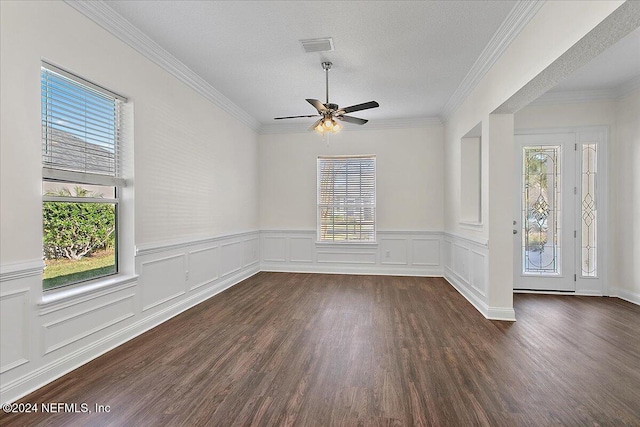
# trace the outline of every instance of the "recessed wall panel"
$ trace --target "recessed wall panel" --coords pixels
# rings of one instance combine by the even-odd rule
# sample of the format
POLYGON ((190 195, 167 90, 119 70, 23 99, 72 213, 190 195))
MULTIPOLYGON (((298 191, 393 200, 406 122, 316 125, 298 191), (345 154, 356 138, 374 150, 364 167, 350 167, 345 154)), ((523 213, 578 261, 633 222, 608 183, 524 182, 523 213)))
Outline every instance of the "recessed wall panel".
POLYGON ((221 244, 221 269, 223 277, 238 271, 242 269, 243 263, 243 251, 242 242, 232 242, 232 243, 221 244))
POLYGON ((189 278, 192 290, 199 287, 207 284, 215 280, 219 277, 220 251, 218 247, 211 247, 204 249, 197 250, 189 252, 189 278))
POLYGON ((26 289, 18 291, 8 292, 0 296, 0 310, 3 320, 0 324, 0 360, 2 364, 0 370, 2 373, 28 362, 29 318, 27 311, 29 290, 26 289))
POLYGON ((291 262, 304 262, 309 263, 313 262, 313 239, 308 237, 289 237, 289 257, 291 262))
POLYGON ((262 255, 263 261, 270 262, 286 262, 286 238, 282 236, 265 236, 263 239, 263 246, 262 248, 264 253, 262 255))
POLYGON ((407 239, 393 239, 385 238, 380 240, 380 260, 381 264, 396 265, 408 265, 407 257, 407 239))
POLYGON ((255 238, 253 239, 248 239, 243 241, 244 253, 244 265, 245 267, 252 264, 259 262, 259 239, 255 238))
POLYGON ((185 293, 186 267, 185 254, 171 256, 141 263, 142 300, 143 312, 160 304, 164 303, 185 293))
POLYGON ((100 303, 93 308, 58 319, 43 325, 43 331, 45 343, 45 354, 49 353, 93 335, 134 315, 134 294, 129 294, 113 300, 100 303))
POLYGON ((422 266, 440 266, 440 239, 412 239, 412 264, 422 266))

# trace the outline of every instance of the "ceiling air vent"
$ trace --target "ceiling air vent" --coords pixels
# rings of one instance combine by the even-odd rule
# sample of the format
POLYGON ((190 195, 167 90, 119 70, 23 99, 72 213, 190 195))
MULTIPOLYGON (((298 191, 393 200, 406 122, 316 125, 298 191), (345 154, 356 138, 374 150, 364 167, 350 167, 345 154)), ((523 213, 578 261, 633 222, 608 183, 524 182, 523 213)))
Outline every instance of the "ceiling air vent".
POLYGON ((316 52, 333 51, 334 47, 333 41, 331 37, 324 38, 310 39, 300 40, 300 41, 306 53, 316 52))

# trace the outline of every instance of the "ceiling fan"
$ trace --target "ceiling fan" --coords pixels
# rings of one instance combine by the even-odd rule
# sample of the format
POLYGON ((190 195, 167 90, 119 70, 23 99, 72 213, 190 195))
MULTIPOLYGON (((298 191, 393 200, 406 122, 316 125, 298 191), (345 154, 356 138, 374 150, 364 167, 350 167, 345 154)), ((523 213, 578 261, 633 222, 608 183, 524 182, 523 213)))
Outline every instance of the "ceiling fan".
POLYGON ((335 132, 339 131, 342 127, 336 120, 359 125, 364 125, 368 120, 346 115, 344 114, 378 107, 380 105, 375 101, 371 101, 347 107, 341 108, 337 105, 329 102, 328 73, 332 66, 332 62, 322 62, 322 66, 325 71, 326 77, 326 103, 322 103, 316 99, 306 99, 312 106, 316 108, 318 114, 310 115, 290 116, 273 118, 276 120, 299 118, 316 117, 320 114, 320 117, 308 130, 315 130, 321 134, 328 131, 335 132))

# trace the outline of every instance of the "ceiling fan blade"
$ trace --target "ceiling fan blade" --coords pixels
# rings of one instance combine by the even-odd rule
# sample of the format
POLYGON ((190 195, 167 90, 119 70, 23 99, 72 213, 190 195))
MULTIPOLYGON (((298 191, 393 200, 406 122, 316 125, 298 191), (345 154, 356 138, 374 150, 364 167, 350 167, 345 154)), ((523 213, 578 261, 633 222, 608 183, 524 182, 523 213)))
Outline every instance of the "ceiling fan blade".
POLYGON ((324 104, 322 104, 319 100, 315 99, 306 99, 307 103, 308 102, 316 108, 319 113, 323 113, 327 111, 327 109, 324 104))
POLYGON ((305 115, 295 116, 279 117, 273 119, 275 120, 287 119, 298 118, 304 118, 313 117, 317 117, 317 114, 313 114, 315 115, 305 115))
POLYGON ((322 122, 323 118, 321 118, 318 120, 312 125, 307 129, 309 130, 314 130, 316 126, 317 126, 322 122))
POLYGON ((363 125, 368 122, 368 120, 355 117, 351 116, 335 116, 336 119, 345 121, 346 122, 361 125, 363 125))
POLYGON ((336 113, 340 114, 344 114, 356 111, 364 110, 379 107, 379 106, 378 102, 374 101, 370 101, 370 102, 363 103, 347 107, 341 109, 336 113))

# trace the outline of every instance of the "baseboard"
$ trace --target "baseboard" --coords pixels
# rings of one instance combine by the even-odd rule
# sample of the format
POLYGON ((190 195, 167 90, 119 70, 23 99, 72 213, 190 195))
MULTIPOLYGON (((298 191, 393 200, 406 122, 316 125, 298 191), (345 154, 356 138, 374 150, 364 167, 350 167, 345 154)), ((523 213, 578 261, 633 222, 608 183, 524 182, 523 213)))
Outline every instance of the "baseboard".
POLYGON ((426 268, 391 267, 377 268, 373 266, 369 267, 347 266, 329 265, 325 266, 317 265, 295 265, 287 264, 286 266, 282 265, 264 264, 260 266, 260 271, 271 272, 307 273, 330 274, 374 275, 421 277, 442 277, 443 273, 440 267, 426 268))
POLYGON ((257 265, 227 278, 213 286, 191 296, 123 328, 74 352, 66 355, 6 384, 2 384, 0 388, 0 402, 9 403, 17 400, 89 362, 132 339, 140 335, 221 292, 254 275, 261 271, 257 265))
POLYGON ((454 273, 448 272, 445 270, 445 274, 444 279, 450 284, 482 314, 486 318, 490 320, 509 321, 516 321, 515 310, 511 307, 490 307, 475 294, 456 277, 454 273))
POLYGON ((619 288, 613 288, 609 290, 610 292, 610 296, 619 298, 634 304, 640 305, 640 293, 635 292, 619 288))
POLYGON ((516 321, 515 312, 514 308, 500 307, 489 307, 488 312, 486 317, 491 320, 506 321, 516 321))
POLYGON ((455 275, 445 269, 444 279, 452 286, 466 299, 486 318, 489 318, 489 308, 485 302, 467 288, 455 275))

